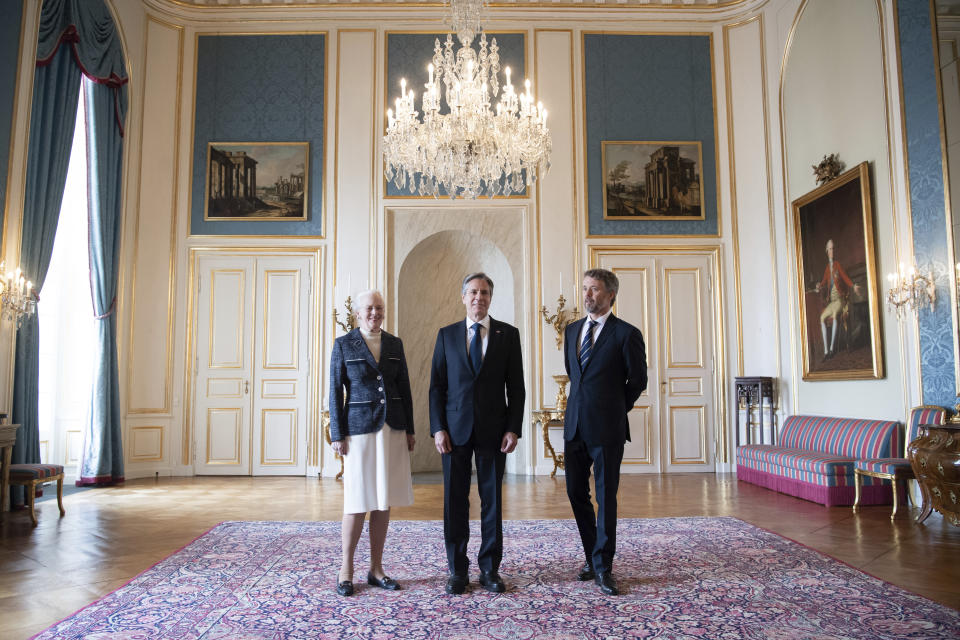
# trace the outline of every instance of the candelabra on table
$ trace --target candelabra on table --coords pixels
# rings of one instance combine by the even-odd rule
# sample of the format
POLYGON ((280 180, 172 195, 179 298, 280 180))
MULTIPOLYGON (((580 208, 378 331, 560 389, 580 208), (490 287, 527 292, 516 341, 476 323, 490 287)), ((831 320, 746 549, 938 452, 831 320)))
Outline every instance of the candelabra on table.
MULTIPOLYGON (((565 374, 558 374, 552 376, 558 387, 555 399, 555 408, 533 412, 534 423, 541 427, 546 452, 551 456, 554 466, 550 477, 554 477, 558 468, 564 468, 564 452, 557 453, 551 443, 549 432, 550 428, 562 427, 567 401, 566 386, 569 382, 569 377, 565 374)), ((567 326, 579 317, 579 312, 576 308, 570 309, 565 309, 566 301, 562 293, 558 298, 556 311, 551 315, 545 305, 542 305, 540 311, 545 323, 553 327, 556 333, 556 345, 558 350, 562 349, 564 333, 567 326)))
MULTIPOLYGON (((332 318, 335 324, 341 328, 346 333, 352 331, 357 325, 356 316, 352 304, 352 297, 348 295, 344 303, 344 307, 346 314, 344 321, 339 319, 338 311, 334 305, 332 312, 332 318)), ((332 441, 330 433, 330 417, 329 410, 325 410, 321 412, 321 422, 325 439, 328 445, 332 445, 332 441)), ((342 479, 344 471, 344 464, 343 457, 334 451, 334 458, 340 462, 340 469, 336 477, 337 480, 342 479)))

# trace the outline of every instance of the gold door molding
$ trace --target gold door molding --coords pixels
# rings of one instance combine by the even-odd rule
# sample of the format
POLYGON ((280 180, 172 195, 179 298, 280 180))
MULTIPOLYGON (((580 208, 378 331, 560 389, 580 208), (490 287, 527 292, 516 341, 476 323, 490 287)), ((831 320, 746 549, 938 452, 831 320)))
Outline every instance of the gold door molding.
MULTIPOLYGON (((657 290, 630 293, 633 295, 660 296, 663 307, 656 311, 660 318, 643 318, 639 326, 647 343, 649 365, 657 368, 650 377, 652 382, 647 393, 656 394, 657 413, 670 430, 676 425, 667 404, 676 407, 695 405, 694 396, 701 395, 713 408, 713 439, 715 460, 709 459, 710 442, 703 442, 704 430, 698 437, 701 442, 696 460, 681 461, 672 445, 662 453, 668 457, 660 463, 663 469, 672 464, 711 464, 728 462, 728 440, 726 424, 725 365, 725 339, 723 329, 723 291, 720 270, 720 246, 716 245, 593 245, 589 247, 589 267, 599 267, 605 258, 621 256, 655 260, 656 272, 653 281, 646 278, 657 290), (674 313, 672 286, 671 279, 678 278, 689 280, 692 276, 693 282, 687 284, 696 288, 698 318, 710 322, 712 326, 687 327, 700 337, 695 347, 697 351, 688 353, 671 342, 671 327, 664 314, 674 313), (661 376, 670 368, 681 370, 699 368, 708 372, 713 381, 705 388, 695 375, 661 376), (684 257, 702 261, 710 278, 704 282, 700 268, 670 265, 669 260, 684 257), (709 340, 711 353, 705 353, 703 345, 709 340), (678 404, 667 403, 667 397, 680 400, 678 404)), ((638 267, 617 266, 614 270, 618 273, 642 271, 650 266, 638 267)), ((661 429, 660 433, 672 439, 672 434, 661 429)), ((705 416, 700 424, 710 427, 705 416)))

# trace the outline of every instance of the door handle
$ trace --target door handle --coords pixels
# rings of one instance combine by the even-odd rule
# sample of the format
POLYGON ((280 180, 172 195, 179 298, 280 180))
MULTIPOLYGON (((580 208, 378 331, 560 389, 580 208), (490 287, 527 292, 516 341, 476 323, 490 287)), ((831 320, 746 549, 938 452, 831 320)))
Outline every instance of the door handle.
POLYGON ((664 381, 660 383, 660 386, 661 394, 666 394, 666 382, 664 381))
POLYGON ((244 393, 245 395, 249 393, 249 383, 250 382, 246 381, 244 383, 244 393))

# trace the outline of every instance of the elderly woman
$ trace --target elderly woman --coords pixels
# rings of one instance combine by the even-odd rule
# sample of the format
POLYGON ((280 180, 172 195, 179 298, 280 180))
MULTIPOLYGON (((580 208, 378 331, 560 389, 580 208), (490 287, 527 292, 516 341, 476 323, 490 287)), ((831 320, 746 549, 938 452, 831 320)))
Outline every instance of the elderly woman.
POLYGON ((381 564, 391 506, 406 506, 413 503, 410 456, 415 444, 412 400, 407 368, 401 340, 381 330, 384 314, 383 296, 378 291, 367 291, 358 295, 356 314, 360 326, 335 341, 331 360, 330 415, 330 434, 334 451, 344 458, 344 513, 342 525, 342 562, 338 577, 337 592, 345 597, 353 594, 353 561, 366 513, 370 512, 370 565, 366 581, 370 585, 390 590, 400 589, 400 585, 385 574, 381 564))

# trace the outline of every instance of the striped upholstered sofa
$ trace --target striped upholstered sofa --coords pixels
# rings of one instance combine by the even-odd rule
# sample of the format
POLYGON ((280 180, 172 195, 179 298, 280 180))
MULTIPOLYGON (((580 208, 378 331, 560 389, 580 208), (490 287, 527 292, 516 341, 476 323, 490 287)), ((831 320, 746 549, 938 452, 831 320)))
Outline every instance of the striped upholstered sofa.
MULTIPOLYGON (((853 504, 855 499, 855 468, 858 460, 890 457, 903 450, 903 427, 898 421, 892 421, 795 415, 787 418, 781 427, 778 445, 751 444, 738 447, 736 456, 738 479, 783 493, 831 506, 853 504)), ((860 499, 860 505, 889 504, 893 498, 889 482, 874 478, 864 478, 860 499)))

